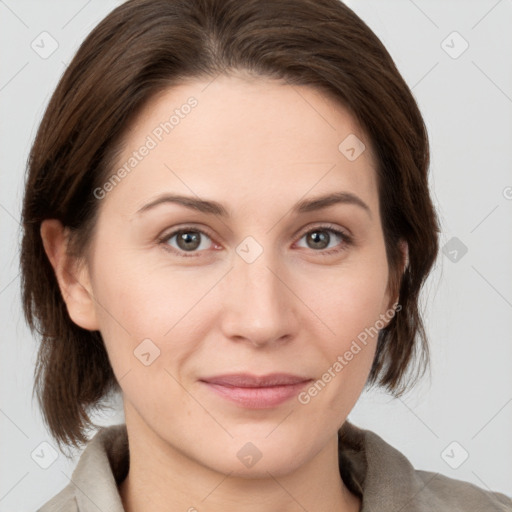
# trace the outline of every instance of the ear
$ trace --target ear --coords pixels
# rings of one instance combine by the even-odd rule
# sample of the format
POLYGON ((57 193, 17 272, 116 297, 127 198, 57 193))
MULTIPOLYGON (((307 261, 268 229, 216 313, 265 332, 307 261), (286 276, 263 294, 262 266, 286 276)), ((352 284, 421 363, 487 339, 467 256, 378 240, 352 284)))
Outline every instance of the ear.
MULTIPOLYGON (((385 297, 385 302, 387 303, 387 307, 386 311, 389 312, 398 308, 400 285, 403 275, 409 264, 409 257, 408 244, 405 240, 401 239, 399 243, 400 250, 402 254, 401 263, 398 272, 393 269, 389 277, 388 288, 385 297)), ((392 317, 386 323, 387 326, 392 317)))
POLYGON ((405 240, 401 239, 399 244, 401 249, 402 255, 402 268, 401 275, 402 277, 409 264, 409 255, 408 244, 405 240))
POLYGON ((87 330, 99 330, 94 299, 92 292, 90 276, 87 266, 83 261, 79 262, 76 257, 70 256, 68 251, 69 229, 64 227, 60 221, 55 219, 47 219, 42 222, 40 232, 46 254, 54 270, 62 296, 66 304, 69 315, 74 323, 87 330))

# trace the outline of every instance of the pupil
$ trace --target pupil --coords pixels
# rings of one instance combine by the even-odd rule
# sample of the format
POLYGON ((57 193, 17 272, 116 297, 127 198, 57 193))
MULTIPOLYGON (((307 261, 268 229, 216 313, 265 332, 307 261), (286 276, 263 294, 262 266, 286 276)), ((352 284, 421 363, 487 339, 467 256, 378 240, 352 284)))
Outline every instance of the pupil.
POLYGON ((178 238, 178 244, 182 249, 187 250, 194 249, 198 247, 200 243, 199 238, 199 233, 195 232, 183 232, 178 238))
POLYGON ((327 233, 320 231, 315 231, 310 234, 310 238, 313 242, 313 245, 317 248, 325 248, 328 244, 329 240, 329 236, 327 233))

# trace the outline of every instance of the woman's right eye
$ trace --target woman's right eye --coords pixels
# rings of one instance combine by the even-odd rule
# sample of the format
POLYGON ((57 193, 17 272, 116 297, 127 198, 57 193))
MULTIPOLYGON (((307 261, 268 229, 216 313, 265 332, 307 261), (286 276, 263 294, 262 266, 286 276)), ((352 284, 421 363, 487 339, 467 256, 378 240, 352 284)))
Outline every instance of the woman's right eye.
POLYGON ((166 249, 185 257, 197 256, 197 253, 210 248, 213 244, 208 234, 197 228, 181 228, 168 234, 167 234, 159 240, 161 244, 163 244, 166 249), (204 241, 205 238, 209 240, 209 243, 204 241))

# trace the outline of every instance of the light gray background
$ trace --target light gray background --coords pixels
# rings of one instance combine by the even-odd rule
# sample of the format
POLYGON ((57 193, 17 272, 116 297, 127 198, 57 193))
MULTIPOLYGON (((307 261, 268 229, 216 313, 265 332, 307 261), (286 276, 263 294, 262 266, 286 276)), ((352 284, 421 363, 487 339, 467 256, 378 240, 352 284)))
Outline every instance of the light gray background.
MULTIPOLYGON (((348 4, 369 24, 386 45, 418 101, 429 130, 432 147, 431 188, 442 223, 441 247, 448 243, 445 256, 442 251, 422 298, 432 350, 432 380, 426 379, 410 393, 397 401, 381 392, 364 393, 349 419, 360 426, 374 431, 405 454, 416 468, 437 472, 512 496, 512 265, 512 13, 512 0, 385 0, 352 0, 348 4), (461 244, 468 248, 465 255, 460 250, 461 244), (467 41, 469 48, 459 55, 467 41)), ((0 424, 0 512, 34 511, 67 484, 76 463, 60 455, 46 470, 38 465, 52 462, 51 448, 40 443, 55 444, 44 427, 35 402, 31 400, 36 343, 23 321, 20 304, 18 257, 19 223, 24 169, 31 142, 53 89, 84 36, 120 1, 91 0, 43 1, 0 0, 0 44, 3 50, 0 77, 1 133, 0 244, 1 270, 0 292, 2 336, 0 424), (46 31, 59 43, 55 53, 44 59, 30 47, 33 40, 41 46, 41 32, 46 31)), ((101 419, 103 424, 123 422, 121 413, 101 419)), ((46 52, 52 41, 45 39, 46 52)))

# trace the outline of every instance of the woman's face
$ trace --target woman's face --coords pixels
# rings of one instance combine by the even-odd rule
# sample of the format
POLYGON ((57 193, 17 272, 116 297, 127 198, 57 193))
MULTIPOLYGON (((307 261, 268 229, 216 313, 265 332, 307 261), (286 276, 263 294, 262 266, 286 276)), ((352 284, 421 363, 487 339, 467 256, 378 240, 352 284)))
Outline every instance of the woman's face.
POLYGON ((386 325, 394 297, 387 296, 388 270, 379 210, 375 165, 368 140, 346 110, 313 89, 274 82, 221 76, 211 82, 195 82, 173 87, 152 101, 133 125, 108 184, 94 192, 100 203, 100 212, 82 283, 95 298, 86 314, 88 328, 100 329, 116 376, 123 391, 127 421, 169 450, 176 450, 200 464, 219 471, 245 475, 284 474, 315 456, 333 439, 361 393, 370 370, 377 339, 374 328, 386 325), (230 374, 265 375, 284 372, 300 380, 299 384, 246 389, 249 381, 213 378, 230 374), (315 201, 334 194, 343 200, 315 201))

